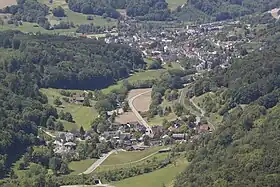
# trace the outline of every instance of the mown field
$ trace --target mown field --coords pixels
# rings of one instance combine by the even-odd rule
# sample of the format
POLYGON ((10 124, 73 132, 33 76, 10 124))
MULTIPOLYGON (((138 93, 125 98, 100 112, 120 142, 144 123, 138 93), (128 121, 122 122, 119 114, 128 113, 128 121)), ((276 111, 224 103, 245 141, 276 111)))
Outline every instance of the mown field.
POLYGON ((87 159, 85 160, 77 161, 73 161, 68 164, 68 166, 71 171, 71 173, 69 174, 73 175, 81 173, 87 170, 87 168, 88 168, 97 160, 95 159, 87 159))
POLYGON ((164 148, 163 146, 159 147, 154 147, 147 149, 143 151, 137 151, 121 152, 115 153, 111 155, 105 160, 101 166, 104 165, 112 165, 123 164, 137 161, 146 157, 164 148))
POLYGON ((168 6, 171 10, 174 10, 179 6, 184 4, 188 1, 186 0, 167 0, 168 6))
MULTIPOLYGON (((108 19, 101 16, 92 15, 90 15, 94 17, 94 20, 87 20, 87 15, 86 15, 79 13, 74 12, 69 9, 67 3, 63 0, 53 0, 53 3, 49 3, 49 0, 38 0, 40 3, 45 4, 50 7, 50 13, 47 17, 51 25, 57 24, 62 21, 69 22, 73 22, 76 27, 76 28, 66 29, 46 30, 35 23, 23 22, 23 25, 19 26, 18 27, 12 24, 11 25, 7 24, 4 24, 4 25, 0 27, 0 31, 3 30, 19 30, 23 32, 31 32, 35 33, 38 32, 52 34, 57 34, 70 35, 74 36, 76 35, 76 31, 78 25, 84 24, 88 24, 92 23, 99 26, 113 26, 117 24, 116 20, 112 19, 113 18, 108 19), (66 17, 60 18, 53 16, 51 10, 58 6, 59 6, 63 7, 65 11, 66 17)), ((8 5, 15 1, 16 0, 0 0, 0 7, 6 4, 8 5)))
MULTIPOLYGON (((80 104, 70 103, 64 102, 61 98, 62 103, 63 103, 61 107, 56 107, 58 111, 58 113, 62 110, 65 112, 70 112, 72 115, 75 122, 76 123, 73 123, 62 121, 66 130, 76 129, 78 127, 82 126, 87 130, 91 128, 91 122, 98 116, 98 112, 96 111, 94 107, 95 101, 91 100, 91 106, 93 107, 87 107, 80 104)), ((60 98, 64 97, 59 93, 61 89, 57 89, 50 88, 46 89, 40 89, 41 92, 45 94, 48 98, 48 102, 49 104, 54 106, 53 103, 54 99, 58 97, 60 98)), ((69 90, 68 91, 74 92, 78 93, 83 91, 80 90, 69 90)))
POLYGON ((126 163, 115 165, 102 165, 97 168, 96 172, 106 171, 116 169, 124 169, 139 166, 139 167, 144 165, 145 164, 154 160, 161 161, 163 161, 169 157, 169 153, 156 153, 158 154, 154 154, 149 157, 144 157, 144 158, 137 161, 126 163))
MULTIPOLYGON (((159 79, 161 74, 167 70, 163 69, 160 69, 158 70, 150 70, 139 72, 136 73, 132 75, 126 79, 123 80, 126 80, 132 84, 138 81, 152 80, 159 79)), ((122 79, 115 84, 108 87, 102 90, 103 93, 106 94, 110 93, 112 90, 119 89, 121 88, 123 81, 122 79)))
POLYGON ((168 186, 166 187, 172 186, 173 181, 178 174, 184 170, 188 163, 184 160, 177 160, 176 165, 172 164, 166 167, 151 173, 145 174, 138 176, 126 179, 112 184, 116 187, 157 187, 168 186))
POLYGON ((112 19, 107 19, 100 16, 92 15, 90 15, 94 17, 94 20, 87 20, 87 16, 89 16, 84 14, 74 12, 70 10, 65 0, 53 0, 53 3, 49 3, 49 0, 38 0, 40 3, 45 4, 50 7, 50 11, 55 8, 59 6, 60 6, 65 10, 65 14, 68 16, 61 18, 57 18, 53 16, 51 12, 48 18, 51 24, 55 24, 61 21, 67 21, 72 22, 76 25, 87 24, 94 23, 95 25, 106 26, 116 25, 116 20, 112 19))

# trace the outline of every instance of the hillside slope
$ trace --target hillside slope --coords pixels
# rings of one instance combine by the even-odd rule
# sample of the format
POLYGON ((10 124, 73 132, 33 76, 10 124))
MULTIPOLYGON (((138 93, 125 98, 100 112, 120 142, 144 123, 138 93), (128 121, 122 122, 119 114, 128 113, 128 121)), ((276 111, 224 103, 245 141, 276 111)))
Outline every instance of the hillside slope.
POLYGON ((131 71, 135 68, 141 68, 144 64, 140 54, 128 47, 123 45, 109 45, 99 41, 80 38, 72 38, 61 36, 39 35, 35 36, 25 35, 19 32, 0 32, 0 133, 0 178, 4 177, 8 172, 12 162, 21 154, 26 151, 26 148, 31 145, 38 145, 41 141, 37 138, 38 132, 38 126, 45 127, 50 125, 55 126, 57 122, 49 122, 58 118, 57 110, 53 107, 47 105, 47 98, 39 92, 39 88, 44 87, 91 89, 103 87, 111 84, 117 79, 128 76, 131 71))
MULTIPOLYGON (((279 64, 280 58, 280 24, 277 22, 268 26, 266 33, 262 33, 264 44, 261 50, 256 51, 241 59, 235 60, 231 67, 226 70, 217 70, 201 82, 197 82, 195 92, 201 89, 214 91, 223 88, 225 91, 219 96, 225 101, 224 106, 219 112, 223 117, 222 125, 213 133, 211 137, 205 137, 202 145, 206 145, 196 150, 196 155, 189 166, 177 179, 175 185, 177 187, 184 187, 188 186, 197 187, 222 186, 220 187, 233 186, 279 186, 280 175, 279 158, 280 152, 278 148, 280 144, 279 135, 280 131, 279 124, 280 98, 280 68, 279 64), (206 88, 198 85, 214 85, 216 86, 206 88), (273 37, 273 40, 268 39, 273 37)), ((196 94, 201 95, 198 91, 196 94)))
POLYGON ((179 17, 179 19, 189 21, 210 21, 208 20, 216 21, 220 21, 234 18, 250 14, 261 12, 265 12, 270 10, 274 8, 280 7, 280 1, 276 0, 253 0, 255 1, 247 0, 189 0, 186 5, 182 8, 177 8, 177 11, 174 12, 174 15, 179 17))

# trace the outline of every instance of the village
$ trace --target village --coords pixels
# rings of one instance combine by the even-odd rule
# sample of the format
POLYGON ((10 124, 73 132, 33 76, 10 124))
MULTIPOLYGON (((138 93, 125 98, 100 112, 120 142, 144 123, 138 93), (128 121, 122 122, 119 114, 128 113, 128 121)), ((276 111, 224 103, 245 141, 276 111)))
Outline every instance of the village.
MULTIPOLYGON (((193 63, 186 68, 195 68, 197 71, 213 69, 218 66, 222 68, 227 68, 230 64, 233 57, 240 57, 240 50, 235 46, 249 42, 253 35, 248 33, 244 36, 237 32, 239 25, 239 21, 225 22, 215 22, 207 24, 187 25, 185 27, 173 28, 162 28, 160 33, 158 28, 153 29, 139 28, 138 24, 130 20, 119 22, 118 29, 114 28, 110 30, 105 31, 105 37, 104 39, 106 43, 111 43, 126 44, 141 51, 144 58, 146 58, 160 61, 164 65, 173 62, 177 62, 181 63, 186 59, 192 59, 193 63), (233 28, 234 32, 230 32, 233 28)), ((92 35, 83 35, 89 38, 99 38, 92 35)), ((250 28, 250 24, 244 29, 249 32, 250 28)), ((185 69, 186 64, 181 66, 185 69)))
MULTIPOLYGON (((101 146, 100 151, 93 156, 98 158, 112 150, 137 151, 142 151, 151 147, 160 146, 166 146, 179 143, 193 143, 206 134, 211 133, 212 131, 206 121, 203 122, 199 117, 192 115, 183 116, 169 122, 168 128, 166 128, 161 124, 147 127, 146 125, 141 123, 141 118, 140 120, 135 117, 126 118, 126 115, 134 115, 132 111, 124 112, 123 108, 120 107, 114 110, 106 112, 106 121, 100 122, 108 124, 104 130, 96 129, 92 129, 87 131, 81 130, 74 130, 61 132, 57 130, 52 136, 53 140, 46 143, 52 146, 55 154, 58 154, 64 157, 71 157, 72 160, 79 160, 80 156, 77 148, 80 143, 89 142, 94 142, 97 148, 101 146), (119 120, 122 116, 124 119, 119 120)), ((71 102, 77 105, 81 105, 88 93, 85 90, 83 94, 73 94, 69 100, 71 102)), ((141 110, 134 101, 133 103, 137 109, 141 110)), ((166 149, 165 151, 170 151, 170 149, 166 149)))
MULTIPOLYGON (((133 33, 129 31, 133 26, 137 28, 137 23, 127 23, 123 20, 119 25, 130 25, 125 30, 120 26, 119 30, 115 28, 111 31, 107 31, 104 40, 107 43, 127 44, 141 51, 142 51, 143 58, 155 61, 159 61, 163 64, 168 64, 172 62, 179 63, 182 69, 194 69, 198 72, 212 69, 218 66, 222 68, 227 68, 230 64, 233 57, 239 58, 240 52, 237 46, 243 42, 249 42, 250 34, 245 37, 237 36, 237 33, 224 35, 228 28, 234 28, 238 27, 239 21, 227 22, 217 22, 199 25, 190 25, 183 28, 164 29, 158 33, 158 29, 152 30, 140 29, 133 33), (183 63, 187 59, 192 59, 190 63, 183 63), (109 34, 117 31, 119 34, 109 34)), ((95 157, 100 157, 104 154, 112 150, 117 149, 128 151, 141 151, 153 146, 170 145, 176 143, 185 143, 198 141, 200 137, 212 132, 211 125, 205 120, 201 120, 200 116, 190 115, 177 117, 175 120, 168 121, 168 129, 161 124, 150 126, 146 121, 138 112, 145 112, 149 110, 149 104, 147 104, 146 109, 142 111, 138 108, 133 111, 133 101, 130 107, 131 111, 127 112, 123 110, 122 105, 124 103, 119 103, 117 109, 110 111, 106 111, 106 128, 101 131, 97 129, 93 129, 83 132, 77 130, 68 132, 57 132, 53 144, 55 153, 63 155, 75 155, 78 157, 76 149, 79 142, 94 140, 97 145, 102 144, 107 148, 102 150, 95 157), (123 120, 118 120, 119 116, 126 116, 134 115, 134 117, 123 120)), ((79 95, 74 95, 67 101, 78 105, 84 104, 87 93, 79 95)), ((249 24, 246 29, 250 29, 249 24)))

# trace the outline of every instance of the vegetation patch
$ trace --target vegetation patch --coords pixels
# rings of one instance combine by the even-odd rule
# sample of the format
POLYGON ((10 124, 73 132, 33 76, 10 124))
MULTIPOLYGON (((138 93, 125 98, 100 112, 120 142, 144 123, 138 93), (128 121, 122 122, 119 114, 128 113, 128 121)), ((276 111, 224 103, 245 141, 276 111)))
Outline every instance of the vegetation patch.
MULTIPOLYGON (((95 101, 91 100, 90 99, 91 107, 85 106, 81 104, 71 103, 66 102, 61 98, 65 97, 60 94, 61 90, 62 89, 57 89, 49 88, 47 89, 40 89, 41 92, 45 94, 48 98, 48 103, 56 107, 58 111, 58 113, 62 112, 60 111, 69 112, 73 117, 74 124, 73 122, 66 121, 64 120, 60 121, 63 123, 65 130, 69 130, 76 129, 82 126, 87 130, 91 129, 91 124, 94 119, 98 116, 98 112, 96 111, 94 107, 95 101), (62 105, 60 106, 56 106, 54 105, 54 101, 56 98, 60 98, 62 105)), ((78 93, 84 92, 80 90, 66 90, 72 93, 78 93)))
POLYGON ((101 166, 104 165, 115 165, 128 163, 137 161, 142 159, 150 155, 155 153, 161 149, 165 148, 163 147, 153 147, 148 149, 147 149, 143 151, 136 151, 122 152, 118 152, 111 155, 105 160, 101 166))
POLYGON ((189 0, 167 0, 168 6, 169 9, 174 10, 179 6, 181 6, 188 3, 186 2, 189 0))
POLYGON ((132 75, 126 79, 119 81, 115 84, 108 87, 102 90, 103 93, 106 94, 110 93, 114 90, 117 90, 121 88, 124 82, 127 82, 133 85, 133 84, 137 84, 143 81, 150 81, 159 79, 162 74, 163 73, 167 70, 163 69, 160 69, 158 70, 150 70, 137 72, 132 75))
POLYGON ((161 169, 158 170, 151 173, 145 174, 138 176, 126 179, 123 180, 112 184, 115 186, 118 187, 132 187, 130 186, 139 187, 147 186, 156 187, 168 186, 172 184, 172 182, 178 174, 184 170, 188 163, 185 161, 180 160, 175 164, 170 165, 165 168, 161 169))
POLYGON ((68 166, 71 171, 71 173, 69 173, 73 175, 81 173, 85 171, 97 160, 95 159, 85 159, 87 160, 73 161, 68 164, 68 166))

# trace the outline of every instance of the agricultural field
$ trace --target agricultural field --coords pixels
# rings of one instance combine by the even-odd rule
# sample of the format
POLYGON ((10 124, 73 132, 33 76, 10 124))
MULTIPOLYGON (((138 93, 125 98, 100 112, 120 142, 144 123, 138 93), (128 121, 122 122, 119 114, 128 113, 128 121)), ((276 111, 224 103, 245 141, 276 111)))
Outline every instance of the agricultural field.
POLYGON ((16 0, 1 0, 0 3, 0 9, 3 8, 8 7, 6 6, 10 6, 18 3, 17 2, 16 0))
POLYGON ((116 117, 115 121, 118 123, 122 124, 126 124, 130 122, 134 122, 138 120, 136 116, 133 112, 129 111, 127 112, 126 112, 116 117))
MULTIPOLYGON (((149 110, 149 107, 151 103, 151 92, 148 93, 146 93, 136 98, 133 102, 133 104, 137 110, 137 111, 141 112, 145 112, 149 110)), ((149 91, 149 90, 151 91, 151 89, 146 90, 149 91)))
MULTIPOLYGON (((70 112, 72 115, 75 122, 76 123, 71 123, 63 121, 62 121, 66 130, 76 129, 78 127, 83 126, 85 130, 87 130, 91 128, 91 122, 98 116, 98 112, 96 111, 94 107, 95 101, 91 100, 91 106, 93 107, 87 107, 80 104, 70 103, 68 103, 60 99, 62 102, 62 106, 58 107, 56 107, 58 111, 58 113, 62 110, 65 112, 70 112)), ((40 89, 41 92, 45 94, 48 98, 48 103, 52 106, 54 101, 57 97, 61 98, 64 97, 59 93, 62 89, 55 89, 50 88, 46 89, 40 89)), ((77 93, 82 92, 81 90, 68 90, 68 91, 77 93)))
POLYGON ((77 161, 73 161, 68 164, 68 166, 71 171, 71 173, 69 174, 73 175, 81 173, 87 170, 87 168, 88 168, 97 160, 95 159, 87 159, 85 160, 77 161))
POLYGON ((173 181, 178 174, 184 170, 188 163, 184 160, 178 160, 176 164, 172 164, 166 167, 147 174, 145 174, 130 178, 119 181, 112 184, 116 187, 132 187, 130 186, 137 187, 162 187, 163 185, 168 186, 172 186, 173 181), (156 179, 161 179, 159 180, 154 180, 156 179))
MULTIPOLYGON (((151 92, 140 96, 134 100, 133 104, 137 110, 141 112, 146 111, 148 111, 151 100, 151 92)), ((122 124, 138 121, 138 120, 134 113, 130 111, 129 111, 117 116, 115 121, 122 124)), ((137 95, 147 91, 151 91, 151 88, 147 88, 149 89, 134 89, 129 92, 127 98, 128 100, 137 95)))

